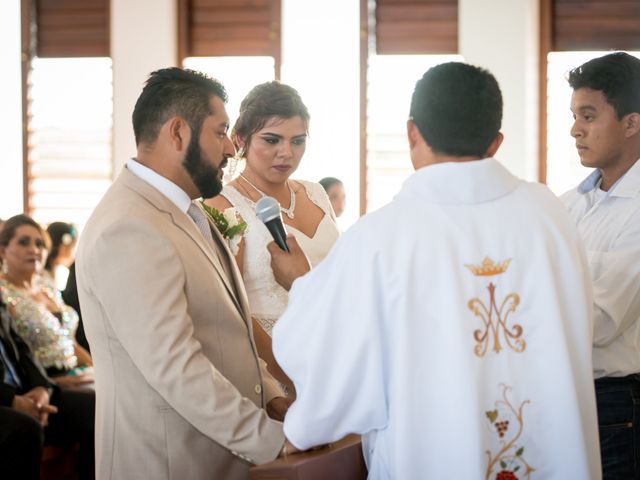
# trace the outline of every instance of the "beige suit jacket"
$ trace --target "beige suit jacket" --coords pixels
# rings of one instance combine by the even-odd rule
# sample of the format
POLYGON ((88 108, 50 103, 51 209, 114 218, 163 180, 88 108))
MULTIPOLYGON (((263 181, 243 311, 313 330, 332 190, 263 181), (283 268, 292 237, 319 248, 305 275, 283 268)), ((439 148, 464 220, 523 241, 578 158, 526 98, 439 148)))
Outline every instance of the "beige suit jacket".
POLYGON ((192 220, 156 189, 125 168, 98 205, 82 234, 77 256, 77 274, 81 307, 95 367, 96 381, 96 470, 99 479, 246 479, 251 463, 261 463, 276 458, 284 440, 281 423, 270 419, 263 408, 270 399, 281 394, 277 383, 266 371, 256 352, 246 296, 240 275, 228 249, 216 229, 211 229, 218 247, 218 254, 208 245, 192 220))

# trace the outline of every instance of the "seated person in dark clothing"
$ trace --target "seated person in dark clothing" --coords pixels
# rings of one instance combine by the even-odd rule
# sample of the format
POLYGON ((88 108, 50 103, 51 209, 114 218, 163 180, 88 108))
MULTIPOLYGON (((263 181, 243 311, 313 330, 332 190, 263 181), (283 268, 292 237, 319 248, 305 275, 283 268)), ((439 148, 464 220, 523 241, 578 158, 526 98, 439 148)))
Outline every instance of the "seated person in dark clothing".
POLYGON ((95 396, 92 390, 62 390, 51 382, 33 356, 27 345, 14 329, 5 304, 0 301, 0 426, 0 478, 39 479, 40 459, 43 444, 69 445, 77 442, 81 445, 77 458, 77 468, 80 479, 94 478, 94 426, 95 396))
POLYGON ((79 345, 89 352, 90 352, 90 347, 84 330, 78 295, 75 270, 75 262, 73 262, 69 269, 69 274, 67 280, 66 286, 62 292, 61 291, 62 298, 65 304, 71 307, 77 312, 79 319, 78 326, 76 332, 76 340, 79 345))

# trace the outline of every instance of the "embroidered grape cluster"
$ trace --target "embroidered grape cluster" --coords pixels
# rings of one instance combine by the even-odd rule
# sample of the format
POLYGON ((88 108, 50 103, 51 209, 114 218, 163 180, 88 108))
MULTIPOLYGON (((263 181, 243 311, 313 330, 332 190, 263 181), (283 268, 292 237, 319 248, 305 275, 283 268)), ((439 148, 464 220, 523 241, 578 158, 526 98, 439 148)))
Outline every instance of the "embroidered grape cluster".
POLYGON ((501 470, 496 476, 496 480, 518 480, 518 479, 514 472, 509 470, 501 470))
POLYGON ((508 429, 509 422, 510 421, 506 420, 504 421, 500 421, 495 423, 495 426, 500 438, 504 437, 505 434, 508 429))

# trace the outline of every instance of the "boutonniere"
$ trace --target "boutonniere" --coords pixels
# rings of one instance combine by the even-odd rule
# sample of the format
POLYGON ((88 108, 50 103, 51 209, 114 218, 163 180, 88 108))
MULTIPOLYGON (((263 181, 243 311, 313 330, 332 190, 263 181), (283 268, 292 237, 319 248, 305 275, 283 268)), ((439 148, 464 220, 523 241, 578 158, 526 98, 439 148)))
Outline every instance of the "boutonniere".
POLYGON ((201 202, 204 211, 213 221, 216 227, 221 234, 228 242, 231 251, 233 255, 237 254, 239 248, 239 244, 243 237, 247 227, 246 223, 236 209, 232 207, 227 208, 222 212, 201 202))

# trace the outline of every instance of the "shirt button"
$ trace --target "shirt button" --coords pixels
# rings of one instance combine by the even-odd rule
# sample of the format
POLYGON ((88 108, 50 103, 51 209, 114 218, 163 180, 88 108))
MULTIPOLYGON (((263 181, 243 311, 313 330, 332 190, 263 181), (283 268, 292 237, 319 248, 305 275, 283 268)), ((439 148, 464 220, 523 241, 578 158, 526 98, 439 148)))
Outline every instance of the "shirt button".
POLYGON ((256 394, 261 394, 262 392, 262 388, 260 384, 257 384, 254 389, 256 394))

